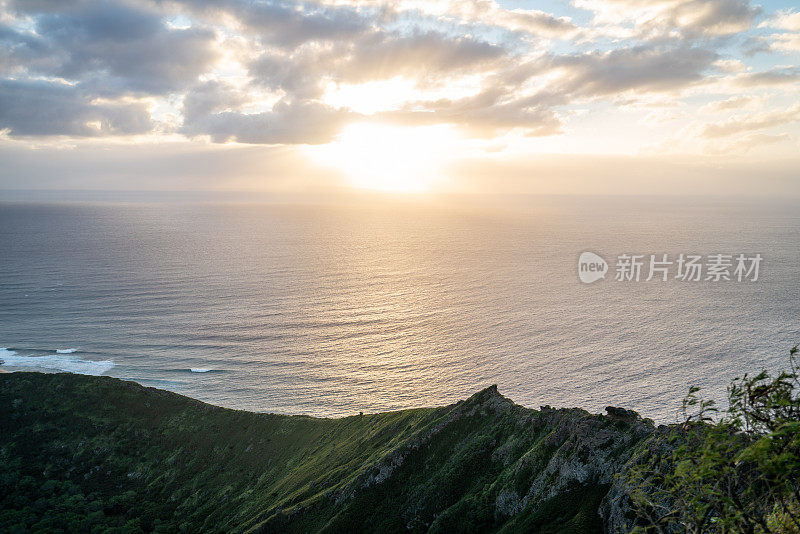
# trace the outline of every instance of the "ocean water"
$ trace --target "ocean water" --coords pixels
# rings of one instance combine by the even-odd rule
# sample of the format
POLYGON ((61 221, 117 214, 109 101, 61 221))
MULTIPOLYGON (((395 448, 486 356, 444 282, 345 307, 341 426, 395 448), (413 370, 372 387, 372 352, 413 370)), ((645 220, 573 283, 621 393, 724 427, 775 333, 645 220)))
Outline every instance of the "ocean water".
POLYGON ((388 203, 371 206, 306 206, 194 203, 0 203, 0 370, 62 371, 119 377, 171 390, 222 406, 268 412, 338 416, 455 402, 488 385, 498 384, 502 393, 524 406, 580 406, 599 413, 606 405, 627 406, 659 421, 672 421, 689 384, 703 386, 711 397, 722 399, 727 381, 745 371, 785 368, 789 349, 800 341, 800 205, 788 200, 762 200, 534 197, 516 200, 514 208, 464 208, 388 203), (614 282, 613 263, 619 253, 646 254, 760 253, 764 257, 757 282, 614 282), (577 258, 585 250, 597 252, 613 265, 606 279, 587 286, 577 279, 577 258))

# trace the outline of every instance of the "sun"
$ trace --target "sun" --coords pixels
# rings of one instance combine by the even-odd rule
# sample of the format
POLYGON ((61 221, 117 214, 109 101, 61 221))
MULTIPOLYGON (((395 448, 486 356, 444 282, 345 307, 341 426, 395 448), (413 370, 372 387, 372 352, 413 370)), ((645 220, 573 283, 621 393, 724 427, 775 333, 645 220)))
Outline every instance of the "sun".
POLYGON ((454 154, 457 137, 451 128, 445 125, 417 127, 408 127, 369 123, 360 123, 347 126, 332 143, 315 148, 315 156, 323 164, 334 167, 344 173, 355 187, 391 192, 418 193, 428 191, 443 180, 445 163, 454 154))

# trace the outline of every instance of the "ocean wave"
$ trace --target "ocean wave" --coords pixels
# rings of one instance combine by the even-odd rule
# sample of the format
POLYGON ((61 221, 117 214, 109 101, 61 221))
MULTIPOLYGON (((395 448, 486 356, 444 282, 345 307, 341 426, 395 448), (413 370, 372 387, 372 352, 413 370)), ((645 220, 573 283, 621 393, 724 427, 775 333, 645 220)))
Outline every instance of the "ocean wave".
POLYGON ((72 348, 58 349, 38 347, 7 347, 3 348, 0 348, 0 351, 5 350, 15 352, 21 351, 24 352, 36 352, 56 354, 73 354, 79 352, 85 352, 78 348, 72 348))
POLYGON ((223 369, 207 368, 198 368, 165 368, 160 370, 161 372, 168 373, 199 373, 203 374, 207 373, 211 373, 215 374, 220 373, 225 373, 230 372, 223 369))
POLYGON ((96 376, 105 373, 114 367, 114 362, 110 360, 97 361, 91 360, 85 360, 74 357, 63 355, 22 356, 11 350, 5 349, 0 349, 0 364, 7 367, 41 369, 53 371, 59 371, 96 376))

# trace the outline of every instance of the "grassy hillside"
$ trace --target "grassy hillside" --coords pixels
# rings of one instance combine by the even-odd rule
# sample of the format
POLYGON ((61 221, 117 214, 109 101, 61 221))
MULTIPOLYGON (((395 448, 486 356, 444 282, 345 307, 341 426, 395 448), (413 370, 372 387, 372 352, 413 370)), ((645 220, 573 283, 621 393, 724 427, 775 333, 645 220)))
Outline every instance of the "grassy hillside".
POLYGON ((624 410, 603 417, 580 410, 528 409, 515 405, 490 387, 452 406, 332 419, 258 414, 219 408, 179 395, 111 378, 61 374, 14 373, 0 375, 0 531, 231 532, 595 532, 604 529, 599 511, 610 505, 602 502, 619 469, 654 431, 652 424, 624 410))

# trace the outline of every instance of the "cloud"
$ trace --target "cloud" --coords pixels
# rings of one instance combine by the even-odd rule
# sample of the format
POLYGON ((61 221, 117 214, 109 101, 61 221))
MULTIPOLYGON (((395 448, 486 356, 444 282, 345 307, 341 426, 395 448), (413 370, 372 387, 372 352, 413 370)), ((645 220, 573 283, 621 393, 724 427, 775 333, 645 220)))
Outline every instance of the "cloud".
POLYGON ((100 103, 85 94, 77 87, 64 84, 44 81, 22 81, 5 79, 0 81, 0 129, 6 129, 11 137, 64 135, 78 137, 94 137, 110 135, 120 135, 141 134, 149 132, 153 125, 146 105, 139 103, 100 103))
POLYGON ((682 111, 671 110, 658 110, 648 113, 641 121, 640 123, 653 127, 678 120, 686 117, 686 113, 682 111))
POLYGON ((85 86, 91 83, 97 92, 105 94, 132 92, 162 94, 183 89, 211 67, 219 55, 215 45, 216 38, 213 31, 201 28, 174 29, 165 24, 158 12, 133 4, 103 0, 87 0, 55 5, 58 9, 44 9, 54 5, 47 3, 16 3, 15 15, 33 17, 35 34, 16 32, 19 43, 9 60, 31 73, 71 80, 82 80, 85 86))
POLYGON ((451 37, 431 31, 406 35, 376 31, 362 36, 355 41, 329 47, 303 47, 291 54, 268 52, 253 60, 248 67, 254 83, 276 89, 281 89, 299 98, 310 98, 319 96, 327 82, 346 83, 359 83, 402 76, 414 79, 436 81, 458 73, 472 73, 490 68, 496 68, 507 54, 502 47, 470 37, 451 37))
POLYGON ((407 77, 421 84, 438 83, 452 75, 470 73, 487 66, 493 69, 507 54, 502 47, 469 37, 449 37, 434 31, 405 35, 373 30, 354 41, 335 46, 305 46, 290 54, 277 51, 265 53, 248 64, 253 86, 263 87, 274 93, 281 92, 286 96, 272 111, 263 113, 216 112, 217 108, 236 107, 245 103, 242 96, 231 88, 224 88, 218 84, 191 91, 186 97, 184 106, 186 118, 182 132, 192 135, 207 134, 216 142, 229 141, 275 143, 305 143, 314 144, 329 141, 346 120, 358 115, 346 109, 337 109, 318 102, 326 85, 330 83, 359 83, 396 77, 407 77), (204 106, 209 109, 209 116, 200 118, 198 109, 204 106), (300 125, 290 128, 289 120, 298 120, 300 125), (305 128, 302 123, 314 123, 305 128))
POLYGON ((791 142, 792 138, 789 134, 778 134, 774 135, 759 133, 747 135, 732 142, 719 145, 719 144, 708 147, 707 150, 713 154, 728 154, 732 153, 739 154, 744 154, 758 147, 786 142, 791 142))
POLYGON ((714 51, 693 47, 667 48, 642 46, 631 48, 613 50, 609 52, 594 52, 580 55, 562 56, 553 59, 552 66, 565 72, 563 89, 579 95, 602 96, 630 91, 652 92, 675 91, 695 83, 702 81, 704 71, 710 68, 718 56, 714 51))
POLYGON ((269 45, 289 49, 310 41, 334 41, 352 38, 373 28, 374 24, 370 17, 349 6, 328 6, 311 2, 296 2, 277 0, 269 0, 258 2, 243 0, 222 1, 208 0, 184 0, 178 4, 208 21, 217 21, 222 17, 233 17, 244 32, 253 34, 262 42, 269 45))
MULTIPOLYGON (((534 36, 545 37, 565 37, 575 34, 578 28, 568 17, 558 17, 540 10, 519 8, 513 9, 505 9, 501 7, 494 0, 451 0, 443 2, 431 2, 430 4, 437 7, 427 8, 429 12, 441 16, 454 18, 461 22, 486 24, 503 28, 514 31, 524 31, 534 36)), ((418 8, 421 4, 412 2, 413 7, 418 8)), ((427 10, 423 3, 422 11, 427 10)))
POLYGON ((745 132, 761 130, 792 123, 800 121, 800 103, 786 110, 773 111, 753 114, 742 116, 735 116, 725 121, 705 125, 701 130, 701 137, 708 139, 719 138, 745 132))
POLYGON ((720 59, 714 62, 714 66, 721 71, 727 73, 735 73, 742 72, 746 70, 746 65, 741 60, 735 59, 720 59))
POLYGON ((249 28, 258 32, 261 39, 271 44, 291 47, 308 41, 335 40, 352 37, 368 30, 372 24, 353 9, 341 8, 330 9, 322 7, 307 9, 297 9, 296 3, 278 3, 266 2, 256 4, 248 2, 240 12, 242 22, 249 28))
POLYGON ((800 33, 781 33, 772 35, 766 40, 770 41, 769 49, 773 51, 778 51, 787 53, 791 53, 800 51, 800 33))
POLYGON ((456 24, 462 26, 480 26, 528 34, 528 37, 555 38, 566 38, 576 34, 579 29, 569 17, 558 17, 540 10, 519 8, 505 9, 494 0, 428 0, 421 2, 417 0, 328 0, 327 4, 336 6, 369 7, 377 10, 381 17, 392 20, 401 20, 415 15, 456 24))
POLYGON ((750 5, 749 0, 574 0, 573 4, 577 7, 594 11, 596 23, 618 25, 632 23, 636 34, 640 39, 655 40, 678 37, 689 40, 725 37, 745 31, 750 28, 761 11, 760 7, 750 5))
POLYGON ((56 70, 63 60, 60 52, 52 47, 49 43, 31 31, 21 31, 4 24, 0 23, 0 69, 7 74, 25 75, 26 71, 41 72, 52 72, 56 70))
POLYGON ((436 77, 474 69, 499 60, 505 56, 506 52, 502 47, 471 37, 448 37, 437 32, 416 32, 409 35, 385 34, 379 33, 371 34, 355 42, 351 52, 338 67, 338 73, 343 77, 339 81, 357 82, 373 79, 386 79, 397 75, 419 77, 436 77))
POLYGON ((431 102, 414 102, 409 104, 406 109, 378 114, 377 119, 413 125, 448 124, 460 126, 465 132, 478 137, 492 137, 510 130, 518 129, 528 137, 553 135, 561 132, 562 122, 547 100, 541 95, 504 100, 502 91, 485 91, 478 95, 457 100, 439 100, 431 102))
POLYGON ((800 11, 792 10, 784 10, 776 12, 776 14, 760 24, 759 27, 764 28, 768 27, 793 31, 800 31, 800 11))
POLYGON ((726 112, 732 110, 754 109, 762 105, 763 99, 750 96, 737 96, 722 100, 712 102, 700 108, 700 111, 704 113, 713 113, 726 112))
MULTIPOLYGON (((224 142, 263 144, 312 144, 330 141, 348 121, 377 120, 414 124, 453 124, 473 136, 490 137, 509 133, 538 137, 566 133, 579 105, 590 114, 604 102, 622 111, 658 101, 693 111, 701 106, 683 101, 684 96, 754 88, 786 91, 800 80, 800 71, 792 65, 754 73, 746 62, 732 57, 731 37, 750 28, 762 11, 747 0, 574 0, 573 6, 593 10, 595 19, 581 27, 574 19, 535 9, 506 9, 493 0, 325 0, 313 1, 269 0, 8 0, 0 5, 0 126, 11 136, 59 135, 85 137, 172 133, 224 142), (351 100, 365 87, 382 87, 401 86, 395 98, 379 100, 378 106, 356 106, 351 100), (333 88, 351 87, 350 96, 330 98, 333 88)), ((795 11, 785 11, 766 20, 782 32, 769 37, 773 52, 795 50, 795 11)), ((719 112, 755 103, 742 100, 707 105, 703 112, 719 112)))
POLYGON ((183 115, 185 123, 192 123, 203 119, 204 117, 224 111, 236 110, 250 101, 249 96, 234 86, 217 81, 209 81, 192 88, 185 96, 183 102, 183 115))
POLYGON ((776 51, 786 53, 792 53, 800 51, 800 11, 791 9, 779 11, 759 25, 759 28, 769 28, 786 31, 779 33, 774 33, 765 37, 761 37, 758 41, 759 44, 754 47, 753 52, 768 51, 776 51))
MULTIPOLYGON (((566 37, 577 32, 578 27, 565 17, 556 17, 552 15, 538 10, 526 9, 515 9, 511 10, 493 9, 490 13, 490 21, 494 24, 514 30, 522 30, 538 36, 553 37, 566 37)), ((494 7, 497 3, 491 2, 494 7)))
POLYGON ((223 111, 195 117, 190 116, 181 129, 182 133, 190 136, 207 135, 214 141, 220 143, 231 141, 256 144, 321 144, 331 141, 346 123, 355 116, 352 112, 333 109, 320 103, 293 103, 280 101, 270 111, 250 114, 233 111, 223 111))
POLYGON ((248 64, 248 70, 253 84, 270 88, 274 90, 282 90, 300 99, 317 98, 321 96, 325 82, 331 71, 330 66, 341 58, 341 53, 337 53, 332 49, 302 48, 291 54, 275 52, 267 52, 257 57, 248 64))
POLYGON ((779 85, 793 84, 800 81, 800 67, 776 67, 776 68, 764 71, 752 73, 748 73, 737 76, 733 79, 733 84, 743 87, 774 86, 779 85))
POLYGON ((576 102, 582 99, 617 98, 624 94, 639 97, 654 93, 675 92, 703 80, 702 72, 711 66, 717 57, 715 53, 703 49, 682 47, 678 49, 643 46, 606 52, 541 57, 521 65, 513 65, 488 77, 483 90, 479 94, 458 100, 439 100, 428 102, 411 101, 404 111, 388 113, 382 116, 410 122, 431 123, 438 121, 459 125, 476 135, 491 136, 512 129, 520 129, 528 136, 554 135, 562 132, 562 120, 554 108, 576 102), (532 84, 538 88, 532 92, 520 92, 520 87, 532 84))

